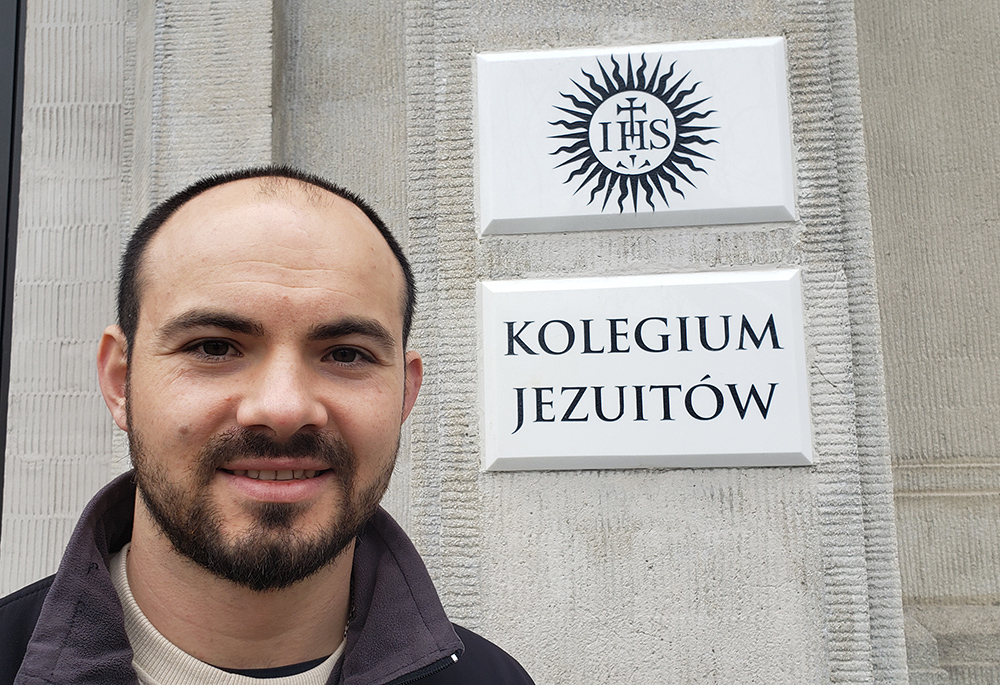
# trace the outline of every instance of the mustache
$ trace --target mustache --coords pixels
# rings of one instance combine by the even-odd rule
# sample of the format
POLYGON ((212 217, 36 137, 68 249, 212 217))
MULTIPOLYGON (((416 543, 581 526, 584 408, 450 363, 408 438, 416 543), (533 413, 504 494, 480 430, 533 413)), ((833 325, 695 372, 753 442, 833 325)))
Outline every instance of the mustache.
POLYGON ((237 428, 214 437, 203 447, 199 456, 199 464, 206 475, 241 457, 252 457, 276 459, 284 457, 317 459, 328 468, 343 474, 351 473, 355 462, 354 455, 349 446, 341 440, 329 435, 313 432, 300 432, 281 442, 276 441, 266 434, 243 428, 237 428))

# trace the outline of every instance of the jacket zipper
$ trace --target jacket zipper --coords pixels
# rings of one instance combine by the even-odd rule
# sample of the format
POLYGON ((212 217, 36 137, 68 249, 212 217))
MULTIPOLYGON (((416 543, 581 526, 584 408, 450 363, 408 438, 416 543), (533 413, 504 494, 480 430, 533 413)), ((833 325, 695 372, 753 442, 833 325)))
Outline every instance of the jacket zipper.
POLYGON ((454 653, 416 671, 393 681, 387 685, 408 685, 424 678, 435 674, 443 670, 458 661, 458 653, 454 653))

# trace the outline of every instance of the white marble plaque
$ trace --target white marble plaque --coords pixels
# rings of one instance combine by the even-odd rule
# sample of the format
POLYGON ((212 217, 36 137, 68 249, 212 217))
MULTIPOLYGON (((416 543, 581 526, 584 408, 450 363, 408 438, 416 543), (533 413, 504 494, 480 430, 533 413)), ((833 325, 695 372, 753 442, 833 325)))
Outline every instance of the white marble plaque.
POLYGON ((799 270, 724 272, 577 279, 480 282, 483 470, 771 466, 808 465, 813 461, 799 270))
POLYGON ((786 221, 795 219, 794 186, 784 46, 782 38, 755 39, 555 51, 481 54, 477 56, 476 134, 478 161, 477 200, 480 234, 498 234, 786 221))

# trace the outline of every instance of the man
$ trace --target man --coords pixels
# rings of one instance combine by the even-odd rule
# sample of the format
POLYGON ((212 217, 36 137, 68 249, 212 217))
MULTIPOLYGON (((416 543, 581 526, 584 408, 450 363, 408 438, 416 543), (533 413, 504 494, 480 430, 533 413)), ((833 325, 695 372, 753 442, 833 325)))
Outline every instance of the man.
POLYGON ((411 683, 531 683, 523 669, 497 647, 448 621, 416 550, 379 504, 393 469, 401 425, 412 408, 423 378, 421 358, 405 348, 415 299, 412 273, 398 245, 375 213, 358 198, 320 179, 286 168, 249 169, 203 180, 160 205, 139 225, 124 255, 119 286, 119 325, 106 328, 98 349, 99 384, 114 421, 128 436, 134 472, 111 483, 88 505, 56 574, 0 601, 0 682, 26 683, 411 683))

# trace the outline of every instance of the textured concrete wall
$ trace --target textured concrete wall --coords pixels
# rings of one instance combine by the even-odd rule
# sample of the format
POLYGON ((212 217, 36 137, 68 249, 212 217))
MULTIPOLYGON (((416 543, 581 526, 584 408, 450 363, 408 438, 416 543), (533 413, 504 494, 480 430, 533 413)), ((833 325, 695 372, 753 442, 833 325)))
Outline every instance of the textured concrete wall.
POLYGON ((93 362, 97 341, 112 312, 114 270, 117 258, 122 183, 126 32, 125 3, 112 1, 73 6, 57 2, 29 2, 26 33, 24 119, 11 372, 3 504, 3 534, 0 540, 0 594, 52 572, 85 501, 110 478, 115 468, 111 454, 111 430, 96 381, 93 362))
POLYGON ((859 46, 885 353, 886 380, 896 489, 900 554, 910 660, 927 682, 960 683, 1000 682, 1000 470, 1000 423, 995 419, 1000 400, 1000 332, 995 314, 1000 293, 1000 133, 1000 89, 998 81, 1000 15, 995 4, 963 0, 955 3, 913 2, 904 7, 882 0, 865 0, 857 5, 859 46))
POLYGON ((129 175, 134 181, 136 220, 156 201, 205 175, 238 166, 271 162, 271 137, 272 12, 269 0, 219 0, 207 3, 190 0, 158 0, 154 2, 137 2, 136 53, 136 117, 131 123, 135 138, 134 172, 129 175))
MULTIPOLYGON (((101 207, 130 225, 154 199, 207 171, 274 158, 321 172, 369 196, 402 235, 423 291, 412 345, 426 355, 427 380, 410 424, 407 449, 387 501, 421 548, 453 619, 481 630, 519 657, 540 683, 753 683, 904 682, 906 677, 872 254, 851 2, 782 0, 635 3, 438 0, 351 2, 159 2, 113 5, 126 43, 117 56, 122 111, 111 149, 121 150, 115 172, 120 195, 101 207), (792 265, 802 267, 816 465, 809 468, 480 474, 477 400, 475 283, 481 279, 626 274, 792 265), (795 223, 475 238, 473 196, 473 56, 482 51, 768 36, 786 36, 800 216, 795 223)), ((67 528, 81 501, 114 470, 110 433, 96 446, 66 438, 67 454, 94 453, 101 470, 72 485, 35 483, 35 495, 10 502, 63 502, 67 528)), ((51 460, 54 449, 25 450, 8 440, 8 490, 32 480, 16 470, 24 452, 51 460)), ((10 426, 25 425, 24 440, 62 434, 28 422, 29 410, 11 411, 10 426)), ((64 537, 32 551, 38 572, 51 568, 64 537)), ((36 320, 16 329, 17 345, 52 337, 36 320)), ((27 541, 28 519, 4 512, 4 543, 12 526, 27 541)), ((35 385, 48 369, 28 369, 15 393, 35 385)), ((90 304, 74 309, 103 323, 111 316, 90 304)), ((124 228, 117 223, 103 255, 115 254, 124 228)), ((92 375, 92 348, 71 368, 92 375)), ((1 580, 11 587, 31 573, 6 571, 1 580)), ((45 130, 57 150, 66 145, 56 128, 45 130)), ((47 509, 34 519, 47 526, 59 518, 47 509)), ((47 279, 64 271, 53 261, 43 264, 47 279)), ((28 194, 45 187, 38 179, 24 182, 28 194)), ((65 259, 71 248, 59 247, 47 259, 65 259)), ((93 301, 111 305, 108 285, 93 301)), ((27 320, 44 308, 18 306, 27 320)), ((66 182, 46 197, 66 198, 66 182)), ((107 284, 111 263, 99 268, 107 284)))
POLYGON ((411 422, 411 454, 390 504, 421 547, 452 617, 480 629, 518 656, 541 683, 624 682, 904 682, 905 668, 872 255, 851 4, 802 2, 612 3, 451 2, 283 3, 276 24, 275 148, 278 159, 312 168, 366 192, 403 230, 423 294, 412 344, 424 354, 428 378, 411 422), (479 279, 641 273, 796 265, 803 267, 817 465, 809 469, 515 473, 479 473, 474 283, 479 279), (475 237, 473 195, 473 55, 481 51, 623 44, 784 34, 788 44, 801 219, 788 224, 484 238, 475 237))

